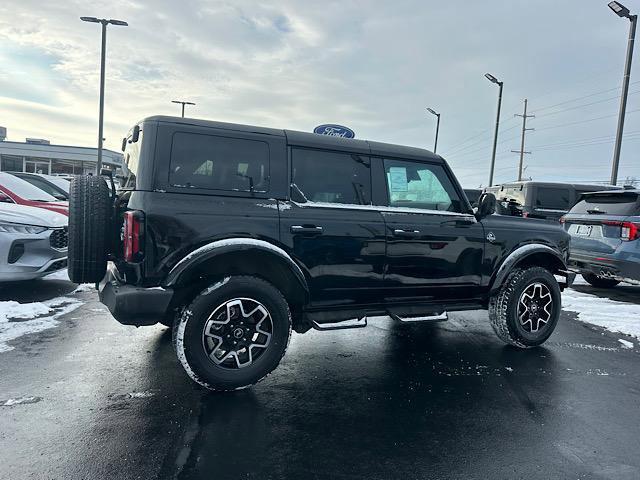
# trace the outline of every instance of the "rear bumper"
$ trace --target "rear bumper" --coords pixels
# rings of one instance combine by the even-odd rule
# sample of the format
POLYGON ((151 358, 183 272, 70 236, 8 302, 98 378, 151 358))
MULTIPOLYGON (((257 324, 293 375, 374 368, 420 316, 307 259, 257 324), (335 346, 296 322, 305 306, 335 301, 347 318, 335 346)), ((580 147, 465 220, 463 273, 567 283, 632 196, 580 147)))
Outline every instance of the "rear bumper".
POLYGON ((568 263, 569 269, 578 273, 589 273, 607 278, 634 283, 640 282, 640 262, 621 259, 605 255, 593 255, 585 253, 572 251, 568 263))
POLYGON ((129 285, 122 282, 116 268, 111 264, 105 276, 99 285, 99 299, 106 306, 117 321, 125 325, 143 326, 156 324, 165 317, 174 293, 172 289, 165 289, 160 287, 146 288, 129 285))

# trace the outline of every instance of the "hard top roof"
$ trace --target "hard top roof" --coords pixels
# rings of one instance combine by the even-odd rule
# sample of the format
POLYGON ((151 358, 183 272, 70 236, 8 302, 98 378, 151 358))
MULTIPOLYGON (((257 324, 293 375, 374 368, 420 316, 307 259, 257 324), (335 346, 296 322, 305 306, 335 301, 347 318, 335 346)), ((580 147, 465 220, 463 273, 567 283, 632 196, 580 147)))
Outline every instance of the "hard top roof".
POLYGON ((400 157, 409 159, 426 160, 436 162, 443 162, 442 157, 425 149, 358 139, 350 139, 284 129, 277 129, 247 125, 172 116, 150 116, 138 123, 153 121, 219 129, 283 137, 287 138, 287 143, 291 145, 314 148, 320 148, 381 156, 400 157))

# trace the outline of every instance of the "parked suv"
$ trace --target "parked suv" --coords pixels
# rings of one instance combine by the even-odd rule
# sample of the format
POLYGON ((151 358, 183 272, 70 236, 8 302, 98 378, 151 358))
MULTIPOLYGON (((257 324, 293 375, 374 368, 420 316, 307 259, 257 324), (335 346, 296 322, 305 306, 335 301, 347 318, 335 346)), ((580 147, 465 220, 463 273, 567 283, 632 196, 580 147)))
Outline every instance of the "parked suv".
POLYGON ((572 238, 570 261, 570 268, 579 273, 593 286, 606 288, 615 286, 621 282, 640 283, 640 190, 633 189, 614 191, 608 191, 584 194, 581 199, 561 221, 572 238))
POLYGON ((505 342, 522 348, 540 345, 552 334, 560 315, 561 291, 573 279, 566 268, 570 236, 557 224, 491 215, 496 203, 492 194, 482 197, 476 215, 444 159, 423 149, 291 131, 181 118, 158 116, 147 118, 133 128, 123 143, 125 174, 117 195, 100 176, 75 177, 71 185, 69 272, 74 282, 99 282, 99 297, 120 323, 141 326, 160 322, 173 328, 173 343, 181 364, 194 381, 212 390, 230 390, 250 386, 276 368, 288 345, 290 333, 365 326, 369 316, 388 315, 399 321, 443 320, 450 311, 487 308, 495 333, 505 342))
POLYGON ((580 198, 582 194, 587 192, 619 189, 621 187, 583 184, 525 181, 523 182, 514 182, 486 188, 485 192, 493 193, 498 201, 498 209, 500 214, 558 221, 561 216, 567 213, 580 198))

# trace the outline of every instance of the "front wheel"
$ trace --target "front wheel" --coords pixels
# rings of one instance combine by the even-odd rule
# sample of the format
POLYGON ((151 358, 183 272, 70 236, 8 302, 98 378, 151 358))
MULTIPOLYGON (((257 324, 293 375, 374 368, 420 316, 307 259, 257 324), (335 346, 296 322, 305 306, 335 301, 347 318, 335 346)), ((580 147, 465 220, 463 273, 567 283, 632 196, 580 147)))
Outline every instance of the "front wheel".
POLYGON ((182 312, 176 319, 173 330, 173 342, 178 358, 189 376, 196 382, 208 389, 216 391, 228 391, 249 387, 264 378, 277 367, 287 348, 291 332, 291 318, 288 305, 280 291, 266 281, 251 276, 235 276, 226 278, 203 290, 182 312))
POLYGON ((515 269, 509 276, 498 292, 489 301, 489 316, 491 324, 498 337, 508 344, 522 348, 528 348, 538 346, 545 342, 553 332, 559 319, 561 308, 561 292, 555 277, 546 269, 539 267, 533 267, 524 269, 515 269))

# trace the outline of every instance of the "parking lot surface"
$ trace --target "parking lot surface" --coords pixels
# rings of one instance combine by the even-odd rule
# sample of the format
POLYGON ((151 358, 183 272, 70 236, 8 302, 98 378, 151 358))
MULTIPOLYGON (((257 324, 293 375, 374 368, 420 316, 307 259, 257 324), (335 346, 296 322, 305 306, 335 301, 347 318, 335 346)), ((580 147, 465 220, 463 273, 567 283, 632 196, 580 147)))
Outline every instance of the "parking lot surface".
MULTIPOLYGON (((13 350, 0 353, 0 478, 237 479, 241 478, 368 479, 640 479, 638 440, 640 433, 640 350, 637 340, 576 320, 576 313, 564 312, 556 331, 543 348, 521 351, 503 345, 489 327, 485 312, 469 312, 451 315, 450 321, 436 324, 401 324, 385 318, 372 320, 367 329, 295 335, 279 369, 253 389, 227 394, 211 394, 191 383, 174 356, 167 327, 134 328, 118 325, 88 288, 74 293, 75 285, 61 281, 38 281, 39 288, 2 287, 0 300, 35 301, 65 295, 84 301, 77 309, 58 318, 58 326, 12 340, 13 350)), ((611 292, 579 286, 578 290, 638 304, 639 287, 620 287, 611 292)))

